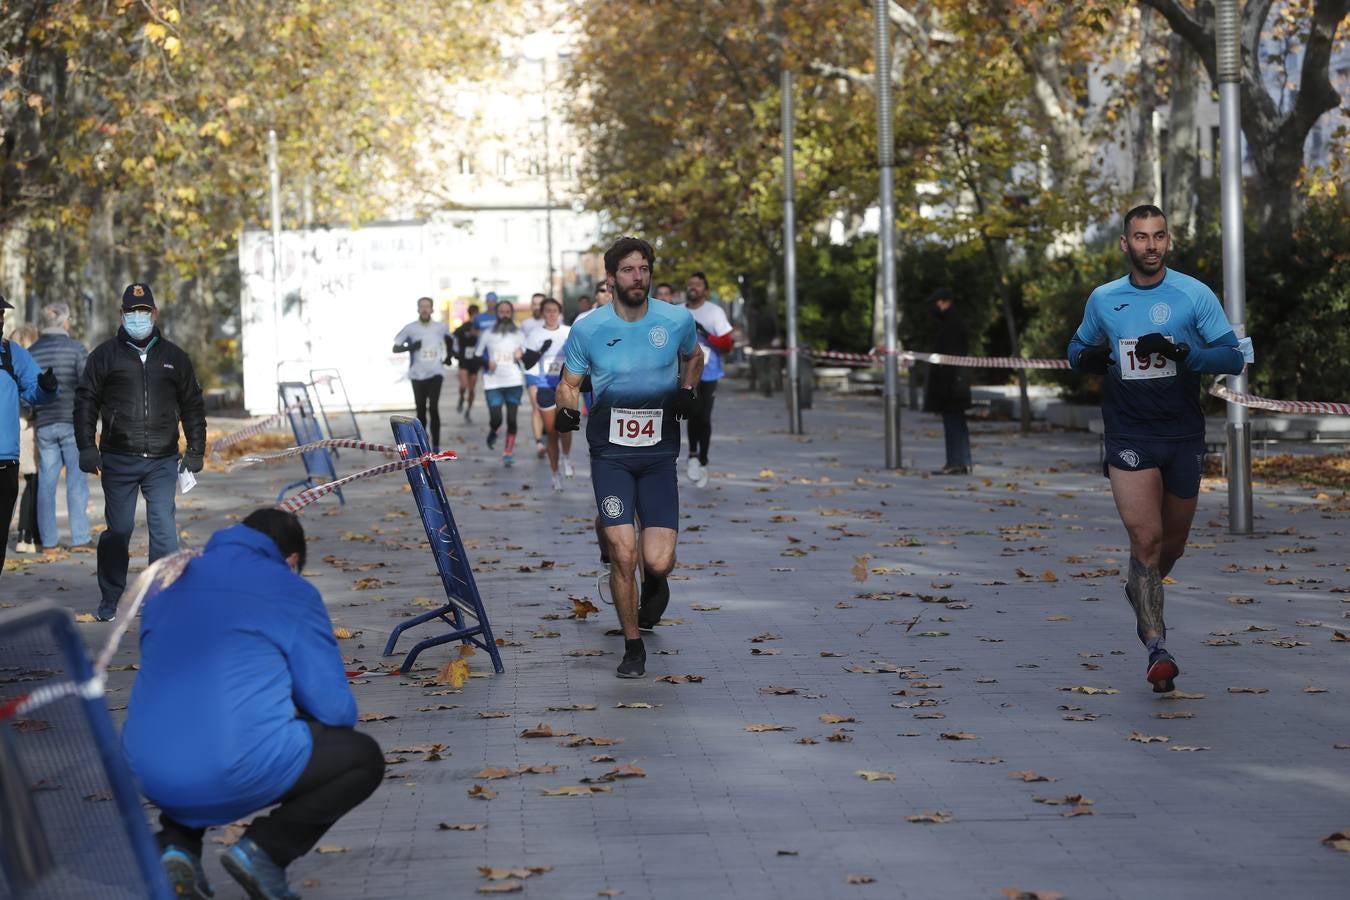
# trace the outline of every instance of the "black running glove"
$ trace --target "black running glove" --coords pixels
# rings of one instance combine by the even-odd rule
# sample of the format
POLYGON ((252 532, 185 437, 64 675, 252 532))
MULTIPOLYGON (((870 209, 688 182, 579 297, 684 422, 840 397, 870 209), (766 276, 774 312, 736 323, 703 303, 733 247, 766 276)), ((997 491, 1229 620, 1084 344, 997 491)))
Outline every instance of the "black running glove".
POLYGON ((1111 356, 1109 345, 1101 344, 1088 347, 1082 350, 1078 358, 1077 366, 1080 371, 1093 374, 1105 374, 1109 365, 1114 362, 1111 356))
POLYGON ((202 472, 204 464, 204 454, 200 451, 195 451, 190 448, 185 452, 183 463, 186 470, 194 474, 202 472))
POLYGON ((682 387, 676 392, 673 408, 677 420, 682 421, 692 417, 697 402, 695 389, 691 387, 687 388, 682 387))
POLYGON ((1168 340, 1160 333, 1155 332, 1141 336, 1137 341, 1135 349, 1136 356, 1140 357, 1158 355, 1177 362, 1183 362, 1190 352, 1189 346, 1184 343, 1174 343, 1168 340))
POLYGON ((521 364, 526 369, 533 368, 538 362, 544 353, 548 351, 552 344, 552 340, 548 339, 543 342, 538 350, 525 350, 521 358, 521 364))
POLYGON ((402 352, 416 352, 421 349, 422 343, 420 340, 415 341, 407 338, 403 343, 394 345, 393 352, 397 353, 402 352))
POLYGON ((58 388, 58 381, 55 375, 52 367, 48 367, 45 371, 40 374, 37 380, 37 383, 40 389, 46 392, 55 392, 58 388))
POLYGON ((560 408, 556 414, 555 425, 555 430, 559 433, 565 433, 577 431, 580 427, 581 417, 579 410, 566 408, 560 408))
POLYGON ((101 468, 101 454, 97 447, 91 446, 79 450, 79 467, 82 472, 91 474, 95 474, 99 472, 101 468))

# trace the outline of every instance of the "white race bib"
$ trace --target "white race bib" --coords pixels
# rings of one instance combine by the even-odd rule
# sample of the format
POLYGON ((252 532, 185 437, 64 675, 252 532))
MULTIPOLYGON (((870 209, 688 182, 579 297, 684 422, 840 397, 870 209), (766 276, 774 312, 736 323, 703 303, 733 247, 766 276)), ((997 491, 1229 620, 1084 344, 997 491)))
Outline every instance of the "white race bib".
POLYGON ((559 355, 547 361, 545 365, 545 371, 547 375, 561 375, 562 368, 564 361, 563 356, 559 355))
POLYGON ((703 357, 705 365, 710 361, 711 351, 709 345, 703 344, 698 345, 703 357))
POLYGON ((623 446, 636 447, 654 446, 662 439, 663 409, 632 409, 613 407, 610 411, 610 443, 623 446))
POLYGON ((1139 357, 1135 354, 1136 339, 1120 339, 1118 343, 1118 362, 1120 366, 1122 380, 1152 379, 1170 377, 1175 377, 1177 373, 1176 362, 1159 354, 1139 357))
POLYGON ((420 349, 417 354, 420 360, 431 362, 439 362, 441 359, 441 347, 434 345, 430 347, 425 346, 420 349))

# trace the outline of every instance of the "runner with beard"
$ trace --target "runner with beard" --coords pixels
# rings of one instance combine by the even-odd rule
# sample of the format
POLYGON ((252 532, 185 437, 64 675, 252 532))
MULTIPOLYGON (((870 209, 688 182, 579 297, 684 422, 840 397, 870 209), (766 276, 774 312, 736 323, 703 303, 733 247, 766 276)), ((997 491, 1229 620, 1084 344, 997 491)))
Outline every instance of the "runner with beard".
POLYGON ((1170 692, 1181 669, 1166 648, 1163 582, 1183 553, 1197 504, 1204 447, 1205 424, 1199 401, 1201 373, 1241 374, 1245 356, 1215 294, 1200 281, 1167 268, 1164 261, 1171 244, 1165 215, 1154 205, 1133 207, 1125 216, 1120 245, 1128 260, 1129 274, 1094 290, 1087 302, 1083 320, 1068 347, 1068 359, 1075 371, 1102 374, 1105 445, 1104 475, 1110 479, 1113 498, 1130 540, 1130 562, 1125 594, 1136 615, 1137 635, 1148 651, 1147 679, 1156 693, 1170 692))
POLYGON ((590 375, 595 400, 586 427, 592 462, 592 479, 598 510, 603 521, 602 550, 612 562, 611 588, 625 641, 625 654, 616 674, 623 679, 644 677, 646 650, 638 630, 658 623, 670 599, 667 577, 675 562, 679 509, 676 467, 680 441, 678 420, 686 419, 693 407, 704 358, 698 350, 694 320, 688 312, 668 304, 648 302, 654 253, 649 243, 638 238, 623 237, 604 253, 607 280, 613 287, 616 301, 573 324, 557 394, 557 428, 562 432, 578 429, 582 418, 578 408, 583 377, 590 375), (640 597, 635 573, 640 562, 644 571, 640 597), (642 524, 640 547, 634 521, 642 524))
POLYGON ((489 450, 495 447, 505 411, 507 431, 502 458, 504 467, 512 467, 517 431, 517 413, 522 397, 524 378, 521 362, 526 354, 522 334, 514 319, 514 306, 508 301, 502 300, 495 305, 496 323, 481 335, 475 355, 484 359, 483 381, 489 412, 489 431, 486 442, 489 450))

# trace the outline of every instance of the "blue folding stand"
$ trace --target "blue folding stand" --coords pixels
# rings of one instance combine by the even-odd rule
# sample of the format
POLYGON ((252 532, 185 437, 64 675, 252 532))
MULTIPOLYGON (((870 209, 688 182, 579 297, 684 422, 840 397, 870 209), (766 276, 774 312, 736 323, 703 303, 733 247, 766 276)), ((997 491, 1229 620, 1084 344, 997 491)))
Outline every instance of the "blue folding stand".
MULTIPOLYGON (((76 900, 80 898, 145 897, 162 900, 172 897, 135 783, 101 692, 64 695, 30 711, 26 717, 0 722, 0 897, 19 897, 28 900, 76 900)), ((0 613, 0 704, 48 685, 88 684, 94 673, 69 613, 44 600, 0 613)))
MULTIPOLYGON (((310 369, 310 376, 313 394, 329 438, 336 439, 346 438, 360 440, 362 436, 339 370, 335 368, 310 369)), ((334 455, 339 453, 334 449, 334 455)))
MULTIPOLYGON (((464 641, 488 652, 498 675, 504 671, 499 651, 435 462, 409 467, 406 472, 445 591, 447 602, 444 606, 411 618, 395 627, 384 649, 384 656, 392 655, 400 635, 406 630, 432 620, 440 620, 451 627, 451 631, 422 640, 414 646, 404 659, 399 671, 407 673, 420 653, 429 648, 454 641, 464 641)), ((430 451, 429 442, 419 420, 404 416, 392 416, 390 421, 401 458, 420 456, 430 451)))
MULTIPOLYGON (((278 388, 283 410, 288 410, 287 414, 297 446, 325 439, 323 429, 315 416, 309 393, 308 385, 303 382, 279 382, 278 388)), ((298 487, 311 488, 323 483, 315 480, 315 476, 320 476, 326 481, 332 481, 337 479, 332 452, 327 447, 302 453, 302 458, 306 471, 306 479, 286 485, 277 496, 278 503, 293 489, 298 487)), ((341 504, 345 506, 345 499, 340 488, 335 491, 341 504)))

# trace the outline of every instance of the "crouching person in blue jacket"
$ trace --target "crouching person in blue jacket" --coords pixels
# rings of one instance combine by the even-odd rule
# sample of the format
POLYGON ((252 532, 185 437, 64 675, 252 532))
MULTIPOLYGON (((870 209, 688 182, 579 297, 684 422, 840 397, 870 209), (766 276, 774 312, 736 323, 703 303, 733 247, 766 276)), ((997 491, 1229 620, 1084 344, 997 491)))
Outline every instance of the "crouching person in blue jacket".
POLYGON ((305 537, 296 515, 268 507, 251 513, 242 523, 218 531, 176 581, 146 603, 140 626, 140 664, 123 733, 123 747, 145 795, 160 808, 162 861, 178 897, 212 898, 200 860, 205 828, 227 824, 275 804, 269 813, 254 818, 241 839, 221 857, 222 866, 256 900, 291 900, 285 867, 313 848, 332 825, 372 794, 384 775, 383 753, 374 739, 353 729, 358 712, 320 592, 298 575, 305 563, 305 537))

